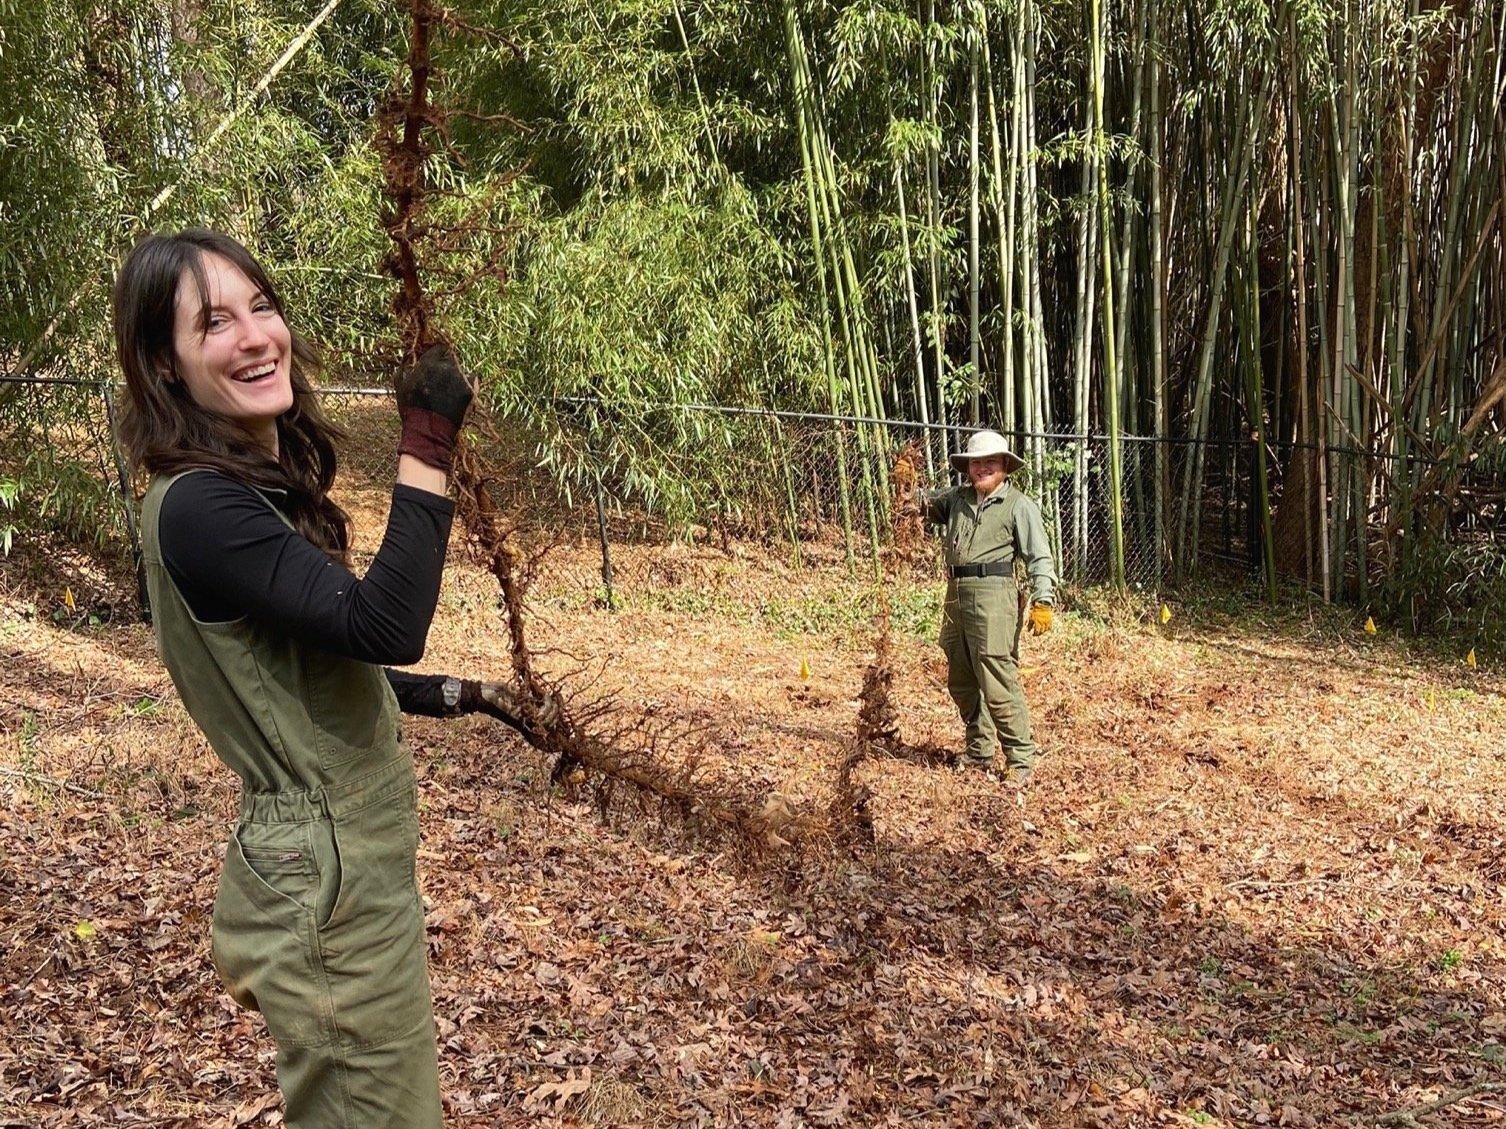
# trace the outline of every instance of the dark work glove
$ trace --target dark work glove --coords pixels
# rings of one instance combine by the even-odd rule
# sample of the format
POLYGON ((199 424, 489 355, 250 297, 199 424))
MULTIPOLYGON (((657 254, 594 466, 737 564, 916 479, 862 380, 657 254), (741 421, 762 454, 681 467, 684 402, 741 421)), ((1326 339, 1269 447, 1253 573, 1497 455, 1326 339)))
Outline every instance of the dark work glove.
POLYGON ((471 384, 461 372, 454 354, 447 345, 437 344, 426 349, 416 365, 400 373, 395 385, 402 430, 398 451, 415 457, 425 464, 448 473, 451 468, 455 442, 474 393, 471 384))

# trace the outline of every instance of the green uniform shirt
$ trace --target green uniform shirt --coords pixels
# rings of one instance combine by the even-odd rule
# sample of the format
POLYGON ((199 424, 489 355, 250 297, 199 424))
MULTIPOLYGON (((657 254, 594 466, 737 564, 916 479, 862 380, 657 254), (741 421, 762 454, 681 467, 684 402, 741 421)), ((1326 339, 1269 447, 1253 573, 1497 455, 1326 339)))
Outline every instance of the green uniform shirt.
POLYGON ((1024 564, 1033 603, 1054 603, 1054 566, 1045 527, 1037 504, 1008 481, 979 503, 971 483, 921 494, 922 512, 928 521, 943 528, 946 562, 949 566, 973 564, 1013 564, 1017 559, 1024 564))

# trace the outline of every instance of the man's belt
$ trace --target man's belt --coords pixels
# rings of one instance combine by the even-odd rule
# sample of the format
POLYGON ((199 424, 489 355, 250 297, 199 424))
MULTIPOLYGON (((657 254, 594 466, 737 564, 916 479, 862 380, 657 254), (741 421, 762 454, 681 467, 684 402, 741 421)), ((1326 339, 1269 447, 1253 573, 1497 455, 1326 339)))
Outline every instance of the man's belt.
POLYGON ((990 576, 1007 576, 1013 574, 1013 563, 995 562, 979 564, 957 565, 948 566, 948 576, 955 579, 966 578, 978 578, 990 576))

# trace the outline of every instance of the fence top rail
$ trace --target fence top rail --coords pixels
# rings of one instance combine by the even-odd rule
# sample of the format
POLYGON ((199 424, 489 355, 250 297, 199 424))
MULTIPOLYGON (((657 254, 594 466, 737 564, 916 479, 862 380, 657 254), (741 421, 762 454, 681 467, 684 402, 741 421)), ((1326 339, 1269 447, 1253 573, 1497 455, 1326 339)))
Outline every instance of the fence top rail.
MULTIPOLYGON (((674 410, 725 415, 775 418, 783 420, 856 424, 911 430, 971 433, 990 429, 982 425, 920 421, 868 416, 785 410, 771 408, 697 403, 667 404, 603 400, 597 397, 560 397, 554 402, 578 405, 595 405, 605 407, 633 407, 652 410, 674 410)), ((1080 442, 1087 441, 1107 441, 1111 438, 1106 434, 1064 432, 1030 432, 1017 429, 1011 433, 1022 437, 1080 442)), ((1167 437, 1119 435, 1120 442, 1163 442, 1171 444, 1196 442, 1192 440, 1167 437)), ((1245 443, 1248 439, 1211 439, 1202 441, 1210 444, 1245 443)))
MULTIPOLYGON (((110 388, 119 389, 124 387, 124 381, 118 378, 55 377, 33 375, 24 373, 0 373, 0 384, 13 384, 42 386, 55 385, 60 386, 110 388)), ((395 393, 391 387, 339 386, 318 386, 313 389, 316 394, 323 395, 391 397, 395 393)))
MULTIPOLYGON (((979 425, 796 411, 756 407, 694 403, 672 404, 603 400, 598 397, 558 397, 554 403, 695 412, 725 415, 776 418, 781 420, 870 425, 897 429, 971 433, 988 429, 979 425)), ((1246 436, 1198 438, 1186 437, 1121 434, 1117 437, 1120 443, 1161 444, 1174 447, 1211 446, 1243 447, 1263 440, 1246 436)), ((1282 449, 1319 451, 1340 455, 1359 456, 1390 460, 1400 458, 1391 451, 1312 443, 1280 442, 1276 445, 1282 449)), ((1109 443, 1114 437, 1104 433, 1089 433, 1046 431, 1034 432, 1017 429, 1009 433, 1024 438, 1076 443, 1087 442, 1109 443)), ((1443 461, 1433 457, 1412 455, 1410 461, 1427 464, 1443 461)))
MULTIPOLYGON (((783 421, 828 423, 873 426, 901 430, 968 433, 985 429, 977 425, 799 411, 758 407, 696 403, 674 404, 604 400, 598 397, 554 397, 552 402, 559 405, 699 412, 719 415, 777 419, 783 421)), ((118 389, 125 383, 117 378, 53 377, 24 373, 0 372, 0 384, 118 389)), ((1188 437, 1120 434, 1117 442, 1129 444, 1158 444, 1173 447, 1240 447, 1261 441, 1247 436, 1195 439, 1188 437)), ((1337 455, 1392 460, 1401 458, 1391 451, 1295 442, 1276 444, 1280 449, 1316 451, 1337 455)), ((1068 443, 1107 443, 1114 440, 1109 434, 1047 431, 1033 432, 1017 430, 1011 433, 1025 440, 1041 440, 1068 443)), ((393 397, 393 388, 380 386, 316 386, 313 391, 320 396, 393 397)), ((1413 455, 1408 460, 1415 464, 1433 465, 1445 461, 1437 457, 1413 455)))
POLYGON ((0 384, 11 384, 45 386, 50 385, 106 388, 123 382, 107 379, 99 379, 64 377, 48 377, 36 376, 23 373, 0 373, 0 384))

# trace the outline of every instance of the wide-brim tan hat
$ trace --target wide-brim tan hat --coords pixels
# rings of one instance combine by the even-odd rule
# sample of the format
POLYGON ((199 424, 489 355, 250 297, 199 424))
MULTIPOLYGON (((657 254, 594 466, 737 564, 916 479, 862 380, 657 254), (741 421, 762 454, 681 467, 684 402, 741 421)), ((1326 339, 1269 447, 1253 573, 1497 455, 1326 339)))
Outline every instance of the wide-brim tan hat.
POLYGON ((953 467, 960 471, 965 471, 969 462, 975 459, 1001 455, 1005 462, 1005 473, 1012 473, 1024 465, 1024 460, 1014 453, 1003 436, 995 431, 983 430, 974 433, 970 436, 965 450, 952 454, 949 459, 953 467))

